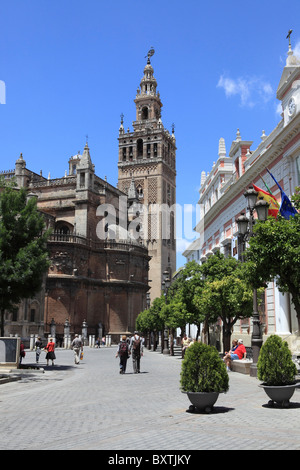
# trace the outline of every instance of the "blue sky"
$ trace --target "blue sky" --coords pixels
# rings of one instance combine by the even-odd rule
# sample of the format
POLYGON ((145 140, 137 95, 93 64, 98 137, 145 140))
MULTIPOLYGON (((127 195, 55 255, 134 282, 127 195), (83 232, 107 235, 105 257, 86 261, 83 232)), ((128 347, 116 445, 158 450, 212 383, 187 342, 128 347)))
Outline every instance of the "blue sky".
MULTIPOLYGON (((117 184, 118 132, 120 124, 120 114, 124 112, 124 127, 132 129, 135 113, 134 98, 141 79, 146 61, 145 56, 152 45, 156 52, 151 61, 163 104, 162 119, 164 126, 170 130, 174 121, 177 146, 177 204, 197 204, 201 170, 209 171, 217 159, 219 138, 225 138, 227 153, 239 127, 243 139, 254 141, 252 150, 258 146, 263 129, 268 135, 280 120, 276 91, 285 62, 288 48, 287 31, 292 28, 292 47, 300 50, 299 0, 290 0, 287 4, 274 0, 243 2, 239 1, 153 0, 149 2, 133 0, 108 2, 100 0, 8 0, 1 0, 0 37, 0 79, 5 85, 5 105, 0 104, 0 170, 12 169, 21 151, 29 168, 38 173, 42 170, 45 177, 50 172, 52 178, 63 176, 70 156, 83 150, 87 134, 92 159, 98 175, 113 184, 117 184)), ((177 268, 186 260, 178 253, 177 268)), ((179 241, 178 248, 182 249, 185 245, 179 241)))

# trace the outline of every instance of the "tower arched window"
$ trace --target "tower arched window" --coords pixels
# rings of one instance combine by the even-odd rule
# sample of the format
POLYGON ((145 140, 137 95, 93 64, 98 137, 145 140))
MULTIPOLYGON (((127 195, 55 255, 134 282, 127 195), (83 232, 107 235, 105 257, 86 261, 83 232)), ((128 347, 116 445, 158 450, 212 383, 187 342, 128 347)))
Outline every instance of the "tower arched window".
POLYGON ((139 184, 137 188, 137 193, 139 198, 143 198, 144 197, 143 193, 143 189, 139 184))
POLYGON ((148 108, 149 107, 144 107, 142 110, 142 120, 147 120, 149 115, 148 108))
POLYGON ((142 157, 143 155, 143 141, 142 139, 138 139, 137 142, 137 157, 142 157))

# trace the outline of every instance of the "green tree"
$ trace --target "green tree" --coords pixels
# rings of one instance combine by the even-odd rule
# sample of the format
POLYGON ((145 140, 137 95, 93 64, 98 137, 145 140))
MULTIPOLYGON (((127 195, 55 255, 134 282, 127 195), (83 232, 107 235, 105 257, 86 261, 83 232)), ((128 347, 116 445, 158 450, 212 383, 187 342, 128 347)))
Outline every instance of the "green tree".
POLYGON ((204 320, 204 316, 202 312, 201 304, 196 304, 193 300, 196 293, 199 294, 204 285, 203 277, 200 265, 194 261, 191 261, 186 264, 184 268, 180 270, 177 277, 168 290, 167 301, 167 305, 166 309, 168 313, 168 319, 166 323, 174 328, 179 327, 184 331, 185 325, 188 324, 194 324, 198 326, 198 335, 200 330, 200 325, 204 320))
MULTIPOLYGON (((264 222, 257 222, 254 227, 254 232, 255 236, 250 239, 249 247, 246 251, 246 255, 248 270, 248 279, 254 287, 259 287, 275 279, 279 290, 282 292, 289 292, 296 311, 298 322, 298 328, 300 331, 300 223, 300 214, 297 214, 288 220, 278 215, 277 219, 269 218, 264 222)), ((300 201, 299 188, 297 188, 293 200, 296 208, 300 210, 300 201)))
POLYGON ((248 318, 252 316, 253 306, 253 291, 245 279, 245 264, 231 257, 225 258, 223 254, 218 253, 210 258, 201 267, 205 282, 204 286, 199 293, 196 291, 193 301, 205 316, 208 324, 215 323, 219 318, 222 320, 223 338, 223 347, 225 351, 230 349, 232 328, 239 319, 248 318))
POLYGON ((145 333, 150 332, 154 332, 154 346, 156 346, 156 336, 158 331, 162 331, 164 327, 164 317, 162 313, 162 309, 165 304, 165 300, 163 295, 154 299, 150 308, 143 311, 139 314, 136 320, 136 326, 137 330, 145 333))
POLYGON ((4 310, 10 310, 24 298, 29 298, 39 291, 41 287, 44 275, 49 265, 47 247, 47 239, 50 231, 44 231, 44 218, 37 209, 35 197, 27 200, 27 193, 25 189, 19 190, 11 186, 1 187, 0 200, 0 300, 1 322, 1 335, 4 336, 4 310))

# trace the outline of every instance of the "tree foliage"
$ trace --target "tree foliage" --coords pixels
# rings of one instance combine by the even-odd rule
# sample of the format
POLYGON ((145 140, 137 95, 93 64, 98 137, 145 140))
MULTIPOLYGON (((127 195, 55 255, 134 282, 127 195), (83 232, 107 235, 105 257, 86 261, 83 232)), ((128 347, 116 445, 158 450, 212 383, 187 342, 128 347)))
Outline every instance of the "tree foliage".
MULTIPOLYGON (((275 279, 277 286, 281 292, 290 292, 295 309, 297 313, 299 328, 300 330, 300 222, 300 214, 297 214, 288 220, 278 215, 277 219, 269 218, 264 222, 257 222, 254 227, 254 232, 255 236, 250 239, 249 246, 246 252, 247 265, 248 271, 248 278, 254 287, 262 286, 275 279)), ((299 187, 293 198, 296 207, 299 209, 300 204, 299 187)))
POLYGON ((223 254, 218 253, 214 256, 209 258, 208 261, 201 266, 203 275, 205 279, 204 287, 200 291, 196 290, 196 294, 193 301, 197 305, 201 306, 202 312, 208 320, 209 324, 215 323, 218 319, 222 319, 223 337, 223 346, 224 350, 230 350, 231 329, 239 319, 247 318, 252 316, 253 308, 253 291, 245 279, 245 265, 232 257, 225 258, 223 254))
POLYGON ((168 291, 165 310, 167 314, 167 325, 171 327, 181 327, 183 330, 187 323, 198 325, 200 328, 200 324, 204 321, 204 317, 201 305, 195 303, 194 300, 195 294, 203 288, 204 282, 200 264, 193 261, 186 264, 184 268, 180 270, 175 280, 168 291))
MULTIPOLYGON (((231 257, 227 258, 218 252, 215 256, 209 258, 205 264, 200 265, 194 261, 188 263, 180 271, 168 291, 166 298, 162 297, 156 305, 161 312, 154 313, 154 302, 147 314, 143 312, 138 318, 139 325, 146 324, 145 318, 152 317, 152 321, 160 321, 170 329, 180 328, 184 331, 186 324, 196 324, 200 332, 200 324, 204 324, 207 331, 209 325, 214 323, 221 319, 223 323, 223 334, 224 350, 228 350, 230 345, 231 329, 238 319, 252 316, 253 296, 252 290, 245 280, 243 264, 231 257)), ((149 327, 149 318, 147 324, 149 327)))
POLYGON ((35 198, 27 199, 27 193, 25 189, 18 190, 12 187, 4 187, 0 194, 0 297, 1 323, 1 334, 4 335, 4 310, 10 310, 24 298, 30 298, 41 289, 44 274, 49 266, 48 259, 48 254, 46 245, 49 232, 44 230, 44 218, 37 209, 35 198))

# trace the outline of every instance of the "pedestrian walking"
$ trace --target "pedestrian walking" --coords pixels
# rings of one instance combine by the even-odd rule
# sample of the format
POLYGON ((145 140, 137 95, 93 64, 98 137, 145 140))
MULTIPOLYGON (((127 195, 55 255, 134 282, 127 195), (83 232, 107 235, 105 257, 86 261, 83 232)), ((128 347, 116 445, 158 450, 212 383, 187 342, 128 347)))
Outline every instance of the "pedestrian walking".
POLYGON ((83 351, 83 345, 81 340, 78 335, 79 334, 75 334, 75 337, 71 345, 74 352, 74 358, 75 364, 79 364, 80 360, 80 353, 84 352, 83 351))
POLYGON ((56 359, 55 352, 55 343, 53 342, 53 338, 50 338, 48 343, 46 347, 43 349, 47 351, 46 357, 47 365, 48 366, 49 364, 49 360, 53 361, 52 362, 52 366, 54 366, 54 360, 56 359))
POLYGON ((116 357, 119 357, 120 361, 119 365, 120 369, 120 374, 124 374, 126 370, 127 360, 130 354, 129 351, 129 346, 127 340, 126 335, 123 335, 121 341, 118 345, 117 354, 116 352, 116 357))
POLYGON ((22 362, 22 358, 24 358, 26 354, 25 349, 25 347, 22 341, 21 340, 20 347, 20 351, 19 364, 23 363, 22 362))
POLYGON ((40 337, 38 337, 36 343, 35 343, 36 359, 36 363, 39 363, 39 360, 42 348, 42 342, 40 337))
POLYGON ((137 331, 135 331, 134 334, 131 339, 130 344, 130 352, 132 355, 132 359, 133 369, 134 373, 140 373, 140 360, 142 355, 143 357, 143 343, 137 331))

